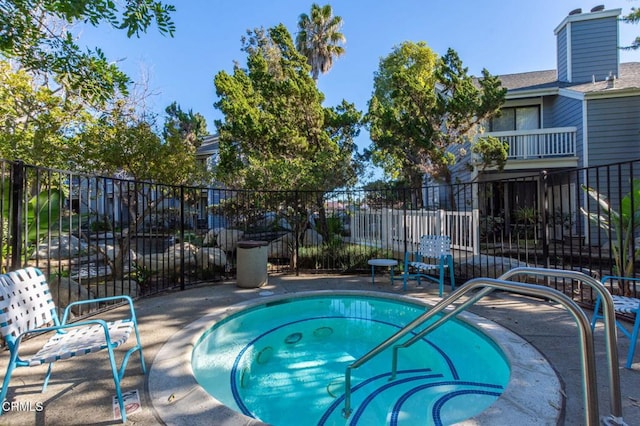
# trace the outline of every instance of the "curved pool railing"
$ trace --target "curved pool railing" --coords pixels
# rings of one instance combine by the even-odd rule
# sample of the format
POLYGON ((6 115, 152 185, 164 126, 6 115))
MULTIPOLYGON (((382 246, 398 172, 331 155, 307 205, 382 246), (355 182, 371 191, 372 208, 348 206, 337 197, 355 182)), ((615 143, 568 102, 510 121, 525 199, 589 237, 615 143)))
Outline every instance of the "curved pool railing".
POLYGON ((439 326, 495 290, 501 290, 513 293, 552 300, 564 306, 575 319, 579 333, 586 425, 595 425, 599 423, 598 402, 596 384, 595 358, 593 336, 588 318, 584 312, 572 299, 555 289, 539 285, 507 281, 507 279, 519 274, 561 277, 579 280, 592 287, 602 297, 605 328, 607 332, 607 353, 610 372, 612 414, 603 420, 603 423, 623 425, 620 395, 617 350, 615 342, 615 316, 611 296, 601 283, 583 273, 572 271, 555 270, 540 268, 515 268, 497 279, 487 278, 478 278, 470 280, 436 305, 347 367, 345 373, 345 401, 343 416, 347 418, 351 415, 351 371, 367 362, 408 334, 414 329, 438 314, 447 310, 439 319, 405 343, 394 347, 392 378, 397 370, 397 350, 401 347, 408 346, 439 326), (449 306, 462 297, 476 289, 480 290, 464 302, 448 310, 449 306))
MULTIPOLYGON (((609 381, 610 403, 611 414, 601 419, 603 424, 612 425, 624 425, 622 410, 622 401, 620 387, 620 381, 617 340, 616 339, 615 311, 612 298, 609 292, 601 282, 590 276, 577 271, 527 267, 518 267, 504 273, 499 279, 507 280, 519 275, 538 276, 549 278, 565 278, 577 280, 591 287, 602 299, 605 340, 609 381)), ((586 385, 596 386, 595 382, 586 385)))

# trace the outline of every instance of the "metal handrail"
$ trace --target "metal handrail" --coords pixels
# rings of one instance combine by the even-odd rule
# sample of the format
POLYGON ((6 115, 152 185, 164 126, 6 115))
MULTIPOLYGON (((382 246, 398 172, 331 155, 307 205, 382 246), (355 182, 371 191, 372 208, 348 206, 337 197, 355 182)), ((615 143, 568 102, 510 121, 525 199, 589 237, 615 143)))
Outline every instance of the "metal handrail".
MULTIPOLYGON (((395 380, 397 373, 398 349, 408 347, 420 340, 426 335, 450 319, 487 295, 494 291, 493 286, 484 288, 461 304, 450 310, 444 315, 408 340, 403 343, 393 347, 392 366, 391 376, 389 380, 395 380)), ((451 304, 450 301, 447 305, 451 304)), ((435 309, 437 306, 431 309, 435 309)))
POLYGON ((609 378, 610 405, 611 413, 608 417, 603 419, 603 422, 610 424, 623 425, 622 402, 620 387, 620 381, 617 340, 616 335, 616 321, 614 305, 611 295, 602 282, 590 276, 578 271, 527 267, 518 267, 504 273, 499 279, 507 280, 519 275, 532 275, 557 278, 565 278, 577 280, 591 287, 601 298, 602 302, 608 372, 609 378))
MULTIPOLYGON (((613 368, 617 363, 615 337, 611 348, 611 324, 615 334, 615 320, 611 296, 601 284, 591 277, 575 271, 566 271, 537 268, 515 268, 497 279, 481 278, 473 279, 441 301, 428 311, 420 316, 347 367, 345 373, 345 405, 343 411, 344 418, 351 414, 351 371, 367 362, 408 334, 417 327, 448 308, 451 304, 470 292, 479 289, 478 293, 453 309, 451 309, 435 322, 418 334, 422 337, 496 289, 524 295, 545 298, 561 304, 570 312, 576 321, 579 331, 586 424, 593 425, 598 424, 598 406, 593 338, 589 321, 584 312, 573 300, 557 290, 543 286, 509 281, 505 279, 514 275, 521 274, 555 276, 577 279, 591 286, 603 297, 603 312, 608 339, 607 352, 609 359, 611 386, 617 388, 611 390, 612 400, 612 414, 606 421, 612 421, 616 424, 623 424, 621 407, 618 370, 613 368)), ((394 348, 392 379, 397 369, 397 348, 394 348)), ((420 338, 415 336, 405 343, 409 345, 420 338)))

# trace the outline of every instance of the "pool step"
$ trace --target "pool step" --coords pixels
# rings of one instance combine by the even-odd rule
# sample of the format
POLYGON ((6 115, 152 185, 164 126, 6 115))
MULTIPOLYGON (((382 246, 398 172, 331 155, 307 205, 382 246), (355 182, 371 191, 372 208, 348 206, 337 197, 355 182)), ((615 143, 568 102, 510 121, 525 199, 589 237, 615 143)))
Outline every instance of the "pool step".
MULTIPOLYGON (((386 419, 386 424, 424 424, 425 419, 429 418, 436 424, 449 424, 463 419, 456 419, 457 414, 464 411, 470 406, 478 406, 478 413, 495 401, 496 396, 502 393, 503 388, 497 385, 448 379, 437 373, 416 370, 408 372, 399 372, 396 380, 388 381, 388 375, 382 375, 363 381, 352 388, 352 412, 346 424, 353 425, 365 425, 374 424, 382 418, 386 419), (465 410, 459 410, 463 406, 465 410)), ((342 409, 344 405, 344 394, 341 394, 328 409, 318 424, 327 425, 343 422, 342 409)))
MULTIPOLYGON (((392 374, 389 372, 382 373, 370 378, 360 380, 356 377, 353 382, 352 397, 353 407, 356 408, 361 404, 366 403, 372 411, 378 413, 385 412, 388 402, 383 400, 386 398, 374 398, 379 394, 387 389, 392 389, 397 386, 407 386, 405 382, 423 383, 443 380, 443 374, 435 373, 428 369, 414 369, 412 370, 404 370, 398 371, 395 381, 388 381, 392 374)), ((320 420, 319 425, 326 425, 344 422, 342 415, 342 411, 344 404, 344 377, 332 379, 327 386, 329 393, 333 396, 333 401, 320 420)))

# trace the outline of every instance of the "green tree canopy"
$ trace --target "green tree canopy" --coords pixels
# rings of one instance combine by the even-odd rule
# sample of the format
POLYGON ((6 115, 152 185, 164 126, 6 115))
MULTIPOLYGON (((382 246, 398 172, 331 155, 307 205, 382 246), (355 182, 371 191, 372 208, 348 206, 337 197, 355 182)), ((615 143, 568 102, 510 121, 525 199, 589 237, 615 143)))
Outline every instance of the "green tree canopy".
POLYGON ((368 152, 374 163, 382 167, 387 174, 394 178, 403 178, 413 187, 421 187, 424 174, 446 182, 450 182, 450 168, 456 161, 455 146, 470 140, 480 123, 498 113, 506 92, 501 86, 500 81, 485 69, 478 80, 471 77, 454 50, 449 49, 444 57, 440 57, 423 42, 405 42, 393 49, 391 53, 380 61, 379 68, 374 77, 374 89, 366 118, 373 143, 368 152))
MULTIPOLYGON (((216 92, 220 99, 215 105, 224 115, 224 119, 216 122, 220 138, 220 160, 216 169, 217 179, 233 188, 257 189, 288 192, 254 192, 253 198, 241 207, 248 218, 254 206, 283 214, 292 226, 297 238, 301 238, 307 227, 311 213, 318 211, 317 229, 326 239, 328 232, 324 201, 326 193, 344 186, 354 184, 361 169, 354 140, 359 131, 361 114, 353 104, 344 101, 336 107, 326 108, 322 106, 324 98, 310 75, 306 59, 295 47, 287 29, 281 24, 266 31, 261 29, 248 32, 243 49, 247 54, 247 68, 236 66, 232 75, 222 71, 215 76, 216 92)), ((294 251, 291 257, 292 268, 297 263, 297 257, 294 251)))
MULTIPOLYGON (((173 131, 167 132, 166 137, 162 138, 154 128, 154 119, 146 115, 137 114, 132 106, 121 99, 109 113, 101 116, 94 125, 86 128, 82 135, 82 148, 85 159, 85 170, 112 175, 118 172, 122 172, 136 180, 176 185, 185 185, 199 183, 205 176, 204 166, 195 159, 196 147, 191 141, 192 134, 183 135, 173 131)), ((173 104, 178 112, 180 107, 173 104)))
POLYGON ((8 62, 0 60, 0 158, 11 160, 23 160, 33 165, 60 168, 73 168, 81 161, 82 151, 78 142, 79 134, 96 120, 81 105, 69 98, 63 98, 45 86, 38 85, 29 74, 22 70, 13 71, 8 62))
POLYGON ((364 191, 364 201, 366 205, 372 208, 384 208, 393 205, 395 206, 404 205, 411 194, 411 189, 406 182, 400 180, 378 179, 377 180, 369 182, 363 186, 364 191))
POLYGON ((314 3, 311 7, 310 16, 304 13, 300 15, 298 23, 298 33, 296 37, 296 48, 306 57, 311 69, 312 77, 316 82, 320 73, 326 74, 333 65, 334 57, 338 57, 344 54, 345 50, 341 44, 346 43, 346 38, 340 31, 342 24, 342 18, 338 16, 334 16, 332 8, 329 4, 322 7, 314 3))
POLYGON ((149 28, 154 21, 162 34, 173 35, 174 25, 170 17, 175 8, 154 0, 127 0, 123 2, 114 2, 110 0, 5 0, 0 3, 0 53, 6 58, 17 61, 21 67, 46 82, 52 80, 66 91, 91 102, 100 104, 112 98, 117 91, 126 93, 129 79, 116 65, 108 62, 99 48, 82 50, 69 28, 72 24, 83 22, 96 26, 103 23, 126 31, 128 36, 138 36, 149 28))
POLYGON ((165 108, 166 116, 163 134, 165 141, 176 137, 188 146, 196 149, 202 144, 202 138, 208 134, 206 120, 201 114, 195 113, 191 110, 184 112, 176 102, 165 108))
MULTIPOLYGON (((626 23, 637 24, 640 20, 640 9, 632 7, 630 12, 622 17, 622 21, 626 23)), ((632 41, 631 45, 624 47, 626 49, 631 49, 635 50, 640 48, 640 35, 632 41)))
POLYGON ((168 107, 164 133, 160 134, 154 127, 155 118, 142 111, 136 111, 135 102, 127 98, 120 98, 112 103, 111 108, 99 116, 89 113, 82 102, 72 97, 67 97, 37 83, 34 78, 23 70, 14 71, 6 61, 0 61, 0 158, 11 160, 22 160, 31 165, 88 172, 111 173, 123 171, 137 179, 174 184, 199 182, 203 177, 202 169, 196 159, 197 140, 206 133, 206 122, 201 115, 190 111, 185 114, 175 102, 168 107))
POLYGON ((215 76, 216 93, 220 99, 215 105, 224 115, 225 119, 216 122, 220 138, 220 162, 217 168, 217 179, 235 188, 286 190, 331 190, 354 182, 357 165, 353 158, 355 147, 353 140, 358 131, 360 114, 353 105, 346 102, 335 108, 322 108, 324 97, 310 77, 306 59, 294 46, 291 36, 282 24, 266 31, 260 30, 250 31, 243 47, 248 56, 246 69, 236 65, 232 75, 222 71, 215 76))

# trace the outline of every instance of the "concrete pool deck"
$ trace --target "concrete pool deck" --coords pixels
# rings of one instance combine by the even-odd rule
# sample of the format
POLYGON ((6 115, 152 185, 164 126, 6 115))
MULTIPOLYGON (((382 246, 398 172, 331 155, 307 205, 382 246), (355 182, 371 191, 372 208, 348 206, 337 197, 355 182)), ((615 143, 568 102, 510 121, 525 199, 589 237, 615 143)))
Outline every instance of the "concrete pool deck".
MULTIPOLYGON (((240 289, 231 281, 203 285, 183 291, 175 291, 135 301, 148 369, 152 369, 156 357, 166 343, 177 333, 204 316, 223 314, 229 306, 263 297, 261 293, 268 292, 276 295, 317 290, 370 290, 396 293, 427 300, 431 303, 437 300, 437 285, 425 284, 421 287, 410 284, 406 292, 402 291, 402 283, 397 281, 391 286, 388 276, 380 275, 372 287, 370 275, 352 276, 307 275, 298 277, 271 275, 267 285, 258 289, 240 289)), ((114 420, 111 400, 115 392, 105 352, 56 363, 46 393, 40 393, 46 367, 20 368, 14 372, 7 399, 16 403, 13 410, 0 417, 0 424, 27 425, 120 424, 120 420, 114 420)), ((496 293, 478 302, 470 311, 489 319, 517 333, 543 353, 560 376, 565 399, 564 414, 561 425, 584 425, 583 393, 581 383, 581 366, 575 322, 567 312, 555 304, 520 296, 496 293)), ((132 355, 122 384, 123 392, 139 390, 142 408, 128 417, 128 424, 153 425, 165 424, 152 403, 150 388, 158 389, 157 385, 149 386, 154 377, 142 375, 138 355, 132 355)), ((636 354, 635 362, 630 370, 623 368, 629 341, 622 336, 618 344, 623 412, 624 421, 629 425, 640 424, 640 354, 636 354)), ((609 394, 603 328, 600 324, 595 333, 595 345, 598 369, 598 393, 600 416, 609 416, 609 394)), ((200 424, 223 425, 256 424, 260 422, 248 420, 239 421, 221 411, 221 416, 215 419, 210 417, 200 424)), ((0 370, 5 371, 8 356, 6 352, 0 359, 0 370)), ((192 413, 197 414, 201 410, 196 399, 191 406, 192 413)), ((23 342, 25 351, 40 338, 23 342)), ((534 410, 539 401, 533 394, 530 408, 534 410)), ((181 393, 171 391, 166 399, 175 398, 181 393)), ((187 401, 191 392, 184 392, 181 397, 187 401)), ((116 314, 116 309, 106 315, 116 314)), ((166 424, 176 424, 172 419, 166 424)))

